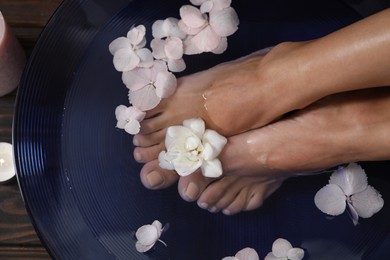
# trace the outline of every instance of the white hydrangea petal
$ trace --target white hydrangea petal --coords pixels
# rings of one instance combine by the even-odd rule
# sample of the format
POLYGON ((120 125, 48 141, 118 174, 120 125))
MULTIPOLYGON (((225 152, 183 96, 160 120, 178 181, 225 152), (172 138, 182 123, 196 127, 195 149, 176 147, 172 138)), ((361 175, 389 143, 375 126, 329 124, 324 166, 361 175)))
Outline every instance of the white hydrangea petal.
POLYGON ((172 161, 176 172, 181 176, 187 176, 193 173, 201 167, 202 163, 202 161, 200 160, 193 161, 189 159, 185 156, 180 156, 176 158, 172 161))
POLYGON ((214 5, 213 1, 207 1, 203 3, 200 7, 201 14, 202 13, 208 13, 212 10, 214 5))
POLYGON ((155 80, 156 94, 158 97, 162 98, 166 98, 173 94, 175 91, 177 87, 177 80, 173 73, 169 72, 161 72, 159 73, 158 73, 155 80))
POLYGON ((156 228, 158 236, 159 237, 161 236, 162 228, 162 223, 160 221, 156 220, 155 219, 152 223, 152 227, 153 226, 156 228))
POLYGON ((155 243, 154 243, 150 245, 144 245, 142 244, 138 241, 137 240, 135 247, 136 245, 136 250, 141 253, 147 252, 148 251, 153 247, 155 243))
POLYGON ((299 248, 290 248, 292 249, 288 250, 287 257, 289 260, 302 260, 304 258, 304 254, 305 254, 303 249, 299 248))
POLYGON ((209 1, 207 0, 190 0, 190 1, 193 5, 198 6, 202 5, 203 3, 209 1))
POLYGON ((127 71, 122 73, 122 81, 126 86, 129 90, 135 91, 140 89, 144 87, 148 84, 149 84, 149 79, 145 77, 144 73, 142 73, 143 69, 134 69, 136 70, 127 71))
POLYGON ((265 256, 264 260, 280 260, 281 258, 274 256, 275 255, 271 252, 269 253, 265 256))
POLYGON ((133 50, 129 49, 120 49, 114 53, 113 63, 116 70, 122 72, 129 71, 135 68, 136 68, 140 61, 140 59, 138 56, 133 50))
POLYGON ((327 185, 319 190, 316 194, 314 198, 315 205, 316 205, 318 209, 327 214, 330 215, 334 216, 342 214, 345 210, 346 206, 346 198, 344 193, 338 185, 334 184, 327 184, 327 185))
POLYGON ((345 167, 341 167, 332 174, 330 178, 329 183, 339 185, 346 195, 349 196, 355 193, 361 192, 366 189, 367 185, 367 176, 365 172, 360 165, 356 163, 352 163, 345 167))
POLYGON ((157 20, 153 23, 152 28, 152 33, 153 37, 157 39, 161 39, 167 37, 167 33, 164 27, 164 20, 157 20))
POLYGON ((164 59, 166 58, 165 49, 164 51, 165 44, 165 40, 158 39, 154 39, 151 41, 152 55, 157 59, 164 59))
POLYGON ((174 167, 172 163, 170 162, 175 158, 170 157, 168 153, 165 152, 167 151, 161 151, 158 157, 159 165, 160 168, 168 170, 174 170, 174 167))
POLYGON ((213 10, 219 10, 230 7, 232 1, 230 0, 213 0, 213 10))
POLYGON ((351 217, 352 220, 354 225, 356 226, 358 224, 359 216, 356 210, 351 203, 347 202, 348 207, 350 211, 351 217))
POLYGON ((185 70, 186 68, 186 64, 184 60, 182 59, 178 59, 176 60, 168 60, 168 67, 170 71, 175 72, 181 72, 185 70))
POLYGON ((222 258, 222 260, 241 260, 238 258, 233 256, 230 256, 222 258))
POLYGON ((125 120, 127 117, 127 112, 126 114, 127 108, 125 105, 120 105, 116 107, 115 111, 115 115, 117 120, 125 120))
POLYGON ((150 85, 148 85, 143 88, 136 91, 130 91, 129 94, 129 99, 133 106, 142 111, 146 111, 150 110, 154 108, 158 105, 161 100, 161 98, 156 95, 156 92, 154 87, 150 85))
POLYGON ((292 248, 293 248, 291 244, 288 240, 281 238, 277 238, 273 243, 272 248, 272 252, 274 256, 279 257, 287 257, 288 251, 292 248))
POLYGON ((201 165, 201 167, 202 175, 206 177, 213 178, 217 178, 221 176, 223 174, 222 165, 219 159, 215 159, 213 160, 203 160, 203 162, 201 165))
POLYGON ((147 113, 139 110, 135 107, 128 107, 129 115, 130 118, 136 120, 140 122, 141 121, 145 118, 146 114, 147 113))
POLYGON ((363 218, 368 218, 372 216, 376 213, 380 211, 384 205, 384 201, 382 197, 378 191, 371 186, 369 184, 365 190, 359 193, 357 193, 351 196, 351 201, 353 206, 356 210, 359 216, 363 218))
POLYGON ((141 226, 136 232, 136 237, 139 242, 143 245, 150 245, 156 242, 157 239, 159 238, 158 233, 158 232, 155 226, 151 225, 143 225, 145 226, 141 226))
POLYGON ((201 27, 194 28, 189 26, 186 24, 185 24, 183 20, 180 20, 178 23, 178 25, 181 31, 182 31, 187 35, 195 35, 199 33, 203 28, 203 26, 201 27))
POLYGON ((259 260, 259 257, 256 251, 252 248, 247 247, 237 252, 238 253, 234 256, 240 260, 259 260))
POLYGON ((239 21, 238 16, 236 12, 233 8, 229 7, 223 9, 210 12, 209 16, 209 23, 218 36, 222 37, 226 37, 232 35, 238 29, 239 21))
POLYGON ((183 44, 182 40, 176 37, 171 37, 165 41, 165 42, 164 48, 166 56, 168 59, 181 59, 183 55, 183 44))
POLYGON ((135 46, 136 46, 143 42, 146 33, 146 29, 144 25, 140 25, 135 27, 134 27, 127 33, 127 37, 131 43, 135 46))
POLYGON ((132 47, 130 41, 125 37, 120 37, 116 39, 109 44, 109 50, 112 55, 114 55, 116 51, 120 50, 121 49, 131 49, 132 47))
POLYGON ((141 127, 139 121, 135 120, 131 120, 125 125, 124 129, 126 132, 132 135, 135 135, 139 133, 141 127))
POLYGON ((195 44, 196 48, 203 52, 210 52, 217 48, 218 47, 221 40, 221 37, 218 36, 211 27, 212 26, 207 26, 200 32, 191 39, 192 43, 195 44))
POLYGON ((182 20, 188 27, 195 28, 199 28, 203 26, 206 22, 206 20, 204 16, 199 9, 193 6, 189 5, 185 5, 180 8, 180 16, 182 20))
POLYGON ((227 142, 227 138, 221 135, 215 131, 213 130, 207 129, 209 130, 206 130, 203 136, 203 143, 206 144, 210 144, 212 147, 212 154, 209 155, 212 156, 208 159, 212 159, 218 156, 219 155, 226 144, 227 142))
POLYGON ((138 65, 139 67, 150 68, 153 64, 154 61, 152 53, 149 49, 145 48, 144 48, 136 50, 136 53, 140 59, 140 61, 138 65))
POLYGON ((183 44, 184 54, 189 55, 201 54, 202 52, 195 44, 192 40, 193 36, 188 36, 183 42, 183 44))
POLYGON ((183 121, 183 126, 189 129, 197 136, 202 139, 206 129, 205 126, 205 122, 200 118, 192 118, 183 121))
POLYGON ((211 52, 215 54, 220 54, 224 53, 227 49, 228 45, 227 37, 222 37, 220 40, 220 42, 218 46, 211 52))

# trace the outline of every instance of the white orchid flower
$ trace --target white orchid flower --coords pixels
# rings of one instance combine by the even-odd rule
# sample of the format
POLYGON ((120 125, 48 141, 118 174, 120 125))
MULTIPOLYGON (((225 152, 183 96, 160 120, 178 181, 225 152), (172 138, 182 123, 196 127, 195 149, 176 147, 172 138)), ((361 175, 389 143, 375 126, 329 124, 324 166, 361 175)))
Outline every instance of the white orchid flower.
POLYGON ((294 248, 288 240, 281 238, 277 238, 274 242, 272 246, 272 252, 268 253, 265 258, 265 260, 281 260, 279 259, 288 260, 299 260, 303 259, 304 255, 304 250, 300 248, 294 248))
POLYGON ((259 257, 256 251, 252 248, 247 247, 237 252, 235 256, 224 257, 222 260, 259 260, 259 257))
POLYGON ((146 44, 146 40, 145 35, 146 31, 145 26, 141 25, 132 28, 127 34, 127 37, 120 37, 111 42, 109 46, 109 50, 113 56, 113 63, 116 70, 122 72, 129 71, 137 67, 151 67, 153 64, 153 58, 152 54, 150 50, 144 47, 146 44))
POLYGON ((346 167, 341 167, 332 174, 328 184, 317 192, 314 199, 315 205, 323 212, 329 215, 336 216, 342 214, 345 210, 347 205, 349 207, 354 225, 357 225, 359 216, 363 218, 369 218, 379 211, 384 206, 384 201, 379 192, 367 184, 367 176, 365 172, 361 167, 361 166, 355 163, 351 163, 346 167))
POLYGON ((200 9, 191 5, 185 5, 180 8, 180 13, 181 19, 178 24, 181 30, 188 34, 188 36, 184 42, 184 53, 189 55, 202 53, 203 52, 212 52, 218 54, 223 53, 227 47, 227 37, 233 34, 238 28, 239 21, 238 16, 234 9, 230 5, 229 1, 214 0, 216 1, 191 1, 195 4, 199 4, 201 5, 200 9), (206 4, 208 7, 204 7, 206 4))
POLYGON ((177 86, 177 80, 173 73, 169 72, 166 64, 162 61, 157 61, 155 60, 152 67, 148 68, 137 68, 133 70, 122 73, 122 80, 129 90, 129 101, 133 106, 142 111, 146 111, 152 109, 158 105, 162 98, 165 98, 173 94, 177 86))
POLYGON ((165 144, 167 151, 162 151, 159 155, 159 163, 161 168, 170 170, 174 170, 181 176, 186 176, 194 172, 200 168, 204 176, 216 178, 222 176, 222 166, 220 161, 217 157, 220 153, 227 142, 227 139, 213 130, 205 130, 205 122, 199 118, 184 120, 183 126, 172 126, 167 129, 165 144))
POLYGON ((151 42, 152 53, 154 57, 159 60, 164 60, 167 64, 170 71, 175 72, 180 72, 186 69, 186 65, 183 59, 184 49, 183 39, 187 36, 178 26, 179 19, 174 18, 168 18, 164 20, 158 20, 153 24, 152 29, 152 33, 154 38, 151 42))
POLYGON ((157 220, 154 220, 152 224, 144 225, 139 228, 136 232, 136 235, 137 241, 135 246, 137 251, 142 253, 147 251, 151 249, 155 244, 158 241, 162 243, 167 247, 166 243, 159 239, 164 229, 161 222, 157 220))
POLYGON ((140 123, 144 118, 146 114, 146 113, 141 111, 134 107, 127 107, 123 105, 119 105, 115 110, 115 114, 117 121, 117 125, 116 125, 118 128, 123 129, 128 133, 132 135, 138 134, 140 130, 140 123))

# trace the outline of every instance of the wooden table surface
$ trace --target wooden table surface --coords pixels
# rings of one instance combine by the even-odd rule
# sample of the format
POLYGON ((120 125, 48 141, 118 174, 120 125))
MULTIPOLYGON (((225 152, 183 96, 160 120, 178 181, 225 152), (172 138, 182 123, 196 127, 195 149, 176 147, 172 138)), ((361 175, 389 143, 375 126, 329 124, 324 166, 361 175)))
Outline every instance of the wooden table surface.
MULTIPOLYGON (((6 184, 0 184, 0 259, 5 260, 10 259, 14 260, 21 259, 52 259, 42 245, 31 223, 23 203, 16 180, 13 180, 6 184)), ((61 0, 0 0, 0 10, 11 28, 11 30, 17 38, 25 50, 28 58, 40 33, 51 16, 61 2, 61 0)), ((12 121, 16 94, 16 90, 14 92, 0 98, 0 142, 12 143, 12 121)))

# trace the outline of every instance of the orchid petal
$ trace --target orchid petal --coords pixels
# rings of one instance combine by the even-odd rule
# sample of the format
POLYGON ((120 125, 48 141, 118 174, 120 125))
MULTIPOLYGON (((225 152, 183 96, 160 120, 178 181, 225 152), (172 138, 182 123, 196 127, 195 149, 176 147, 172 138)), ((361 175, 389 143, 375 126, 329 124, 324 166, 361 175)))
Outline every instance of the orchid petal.
POLYGON ((174 167, 172 163, 171 162, 174 158, 170 156, 169 155, 169 154, 164 151, 161 151, 158 157, 159 165, 160 168, 168 170, 174 170, 174 167))
POLYGON ((129 71, 135 68, 139 64, 140 60, 138 56, 133 50, 129 49, 120 49, 114 53, 113 63, 116 70, 122 72, 129 71))
POLYGON ((183 31, 185 34, 190 35, 195 35, 199 33, 203 28, 203 26, 201 27, 194 28, 189 26, 182 21, 184 20, 180 20, 178 23, 178 25, 181 31, 183 31))
POLYGON ((365 172, 360 165, 355 163, 351 163, 346 167, 341 167, 332 174, 330 178, 329 183, 338 185, 344 192, 348 196, 352 195, 352 194, 360 192, 366 189, 367 185, 367 177, 365 172))
POLYGON ((180 18, 181 16, 183 22, 188 26, 192 28, 198 28, 203 26, 206 22, 206 20, 204 16, 199 9, 193 6, 189 5, 185 5, 180 8, 180 18))
POLYGON ((191 118, 193 119, 188 119, 183 121, 183 126, 186 127, 191 130, 194 134, 200 138, 202 138, 202 137, 205 132, 205 122, 200 118, 191 118))
POLYGON ((268 253, 264 259, 265 260, 280 260, 281 258, 274 256, 275 255, 271 252, 269 253, 268 253))
POLYGON ((202 161, 200 160, 193 161, 189 159, 185 156, 179 156, 172 161, 172 162, 177 173, 181 176, 187 176, 193 173, 201 167, 202 163, 202 161))
POLYGON ((152 54, 156 59, 165 59, 166 57, 164 48, 165 44, 165 40, 157 39, 153 39, 151 42, 151 47, 153 51, 152 54))
POLYGON ((223 172, 222 167, 222 165, 219 159, 216 159, 212 160, 204 160, 201 166, 202 175, 205 177, 213 178, 217 178, 221 176, 223 172))
POLYGON ((153 85, 148 85, 143 88, 136 91, 130 91, 129 94, 129 99, 133 106, 142 111, 145 111, 150 110, 154 108, 158 105, 161 100, 161 98, 156 95, 156 92, 153 85))
POLYGON ((142 73, 143 69, 134 69, 136 70, 127 71, 123 73, 122 74, 122 80, 123 82, 129 90, 135 91, 140 89, 144 87, 149 84, 149 79, 144 77, 146 76, 142 73))
POLYGON ((212 147, 212 154, 209 155, 208 159, 205 160, 216 158, 219 155, 226 144, 227 142, 227 138, 226 138, 215 131, 213 130, 207 129, 209 130, 206 130, 203 136, 203 143, 206 144, 210 144, 212 147))
POLYGON ((213 0, 213 10, 222 10, 222 9, 230 7, 232 1, 230 0, 213 0))
POLYGON ((141 25, 134 27, 127 33, 127 37, 131 43, 135 46, 139 45, 143 40, 145 36, 146 32, 146 30, 145 26, 141 25))
POLYGON ((352 220, 354 225, 356 226, 358 224, 359 216, 356 210, 350 202, 347 202, 348 207, 350 211, 352 220))
POLYGON ((372 216, 376 213, 380 211, 384 205, 384 201, 382 197, 376 189, 375 189, 371 186, 367 186, 367 188, 363 191, 359 193, 357 193, 351 196, 352 205, 356 210, 359 216, 363 218, 368 218, 372 216))
POLYGON ((158 232, 155 226, 151 225, 145 225, 141 227, 136 231, 136 237, 139 242, 144 245, 150 245, 155 243, 159 237, 158 234, 158 232))
POLYGON ((190 1, 193 5, 198 6, 202 5, 203 3, 209 1, 207 0, 190 0, 190 1))
POLYGON ((290 260, 302 260, 304 258, 304 254, 305 254, 303 249, 299 248, 292 248, 288 250, 287 257, 290 260))
POLYGON ((144 245, 142 244, 138 241, 137 240, 135 247, 136 245, 136 250, 141 253, 147 252, 148 251, 153 247, 155 243, 154 243, 150 245, 144 245))
POLYGON ((165 49, 166 57, 169 59, 181 59, 183 55, 183 44, 182 40, 176 37, 172 37, 165 41, 164 51, 165 49))
POLYGON ((277 238, 273 243, 272 248, 272 252, 274 256, 279 257, 287 257, 288 251, 292 248, 293 248, 291 244, 288 240, 281 238, 277 238))
POLYGON ((214 31, 211 27, 212 26, 207 26, 200 32, 191 39, 192 43, 195 44, 198 49, 203 52, 210 52, 217 48, 219 45, 221 38, 214 31))
POLYGON ((345 210, 346 206, 346 197, 344 193, 338 185, 332 184, 328 184, 317 192, 314 198, 315 205, 323 212, 330 215, 334 216, 342 214, 345 210))
POLYGON ((186 65, 183 59, 179 59, 175 60, 168 60, 168 67, 170 71, 175 72, 181 72, 185 70, 186 69, 186 65))
POLYGON ((226 37, 221 37, 221 39, 219 45, 211 52, 215 54, 220 54, 224 53, 227 49, 228 45, 228 42, 226 37))
POLYGON ((120 50, 121 49, 131 49, 132 47, 130 41, 125 37, 120 37, 116 39, 109 44, 109 50, 112 55, 114 55, 116 51, 120 50))
POLYGON ((210 12, 213 8, 214 4, 213 1, 207 1, 203 3, 200 7, 201 14, 202 13, 206 13, 210 12))
POLYGON ((161 72, 159 73, 158 73, 155 80, 156 94, 159 98, 164 98, 168 97, 174 93, 177 87, 177 82, 176 78, 173 73, 169 72, 161 72))
POLYGON ((238 16, 236 12, 233 8, 229 7, 224 9, 223 9, 211 12, 210 11, 209 23, 218 36, 222 37, 226 37, 232 35, 236 30, 237 32, 239 21, 238 16))
POLYGON ((136 50, 136 53, 140 59, 140 63, 137 65, 140 67, 148 68, 152 66, 153 66, 153 60, 154 62, 153 56, 150 50, 146 48, 141 48, 143 49, 136 50))
POLYGON ((240 260, 259 260, 259 257, 256 251, 252 248, 247 247, 237 252, 238 253, 234 256, 240 260))

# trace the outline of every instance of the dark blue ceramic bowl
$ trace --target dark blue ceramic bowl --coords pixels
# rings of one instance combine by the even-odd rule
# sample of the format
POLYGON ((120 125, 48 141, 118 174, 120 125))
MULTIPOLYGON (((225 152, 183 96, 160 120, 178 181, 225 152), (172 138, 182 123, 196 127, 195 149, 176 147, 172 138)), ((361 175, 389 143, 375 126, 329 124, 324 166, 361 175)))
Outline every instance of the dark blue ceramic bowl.
MULTIPOLYGON (((372 218, 361 220, 361 225, 354 227, 347 213, 332 219, 328 218, 315 207, 313 200, 316 191, 326 184, 329 175, 293 179, 287 182, 258 210, 229 217, 221 214, 212 214, 197 207, 195 203, 184 202, 178 195, 176 187, 160 191, 149 191, 141 185, 139 178, 140 165, 133 160, 131 136, 116 128, 115 109, 118 104, 127 104, 127 89, 122 85, 120 73, 114 70, 108 45, 114 39, 125 34, 133 24, 143 24, 150 30, 153 21, 171 16, 179 18, 179 7, 188 1, 138 0, 68 0, 63 2, 44 30, 28 63, 20 84, 14 121, 14 143, 18 181, 30 216, 43 242, 54 259, 91 259, 95 260, 124 259, 173 259, 216 260, 233 254, 245 247, 254 247, 262 258, 271 250, 272 242, 279 236, 306 250, 306 259, 383 259, 390 254, 390 213, 387 205, 372 218), (169 247, 159 244, 147 254, 140 254, 135 249, 135 231, 142 225, 150 223, 156 219, 170 224, 170 228, 162 237, 169 247)), ((233 0, 233 5, 240 17, 240 28, 229 40, 229 50, 222 55, 204 54, 185 58, 188 66, 186 73, 191 73, 283 41, 306 40, 322 36, 362 18, 344 3, 335 0, 319 1, 285 1, 233 0)), ((367 163, 370 183, 380 191, 386 201, 390 198, 388 192, 389 182, 381 178, 390 168, 388 164, 367 163)))

